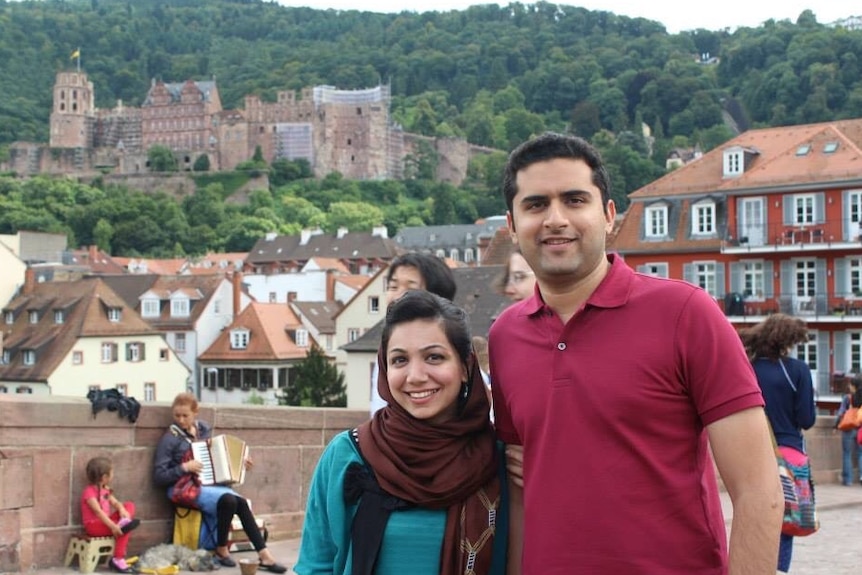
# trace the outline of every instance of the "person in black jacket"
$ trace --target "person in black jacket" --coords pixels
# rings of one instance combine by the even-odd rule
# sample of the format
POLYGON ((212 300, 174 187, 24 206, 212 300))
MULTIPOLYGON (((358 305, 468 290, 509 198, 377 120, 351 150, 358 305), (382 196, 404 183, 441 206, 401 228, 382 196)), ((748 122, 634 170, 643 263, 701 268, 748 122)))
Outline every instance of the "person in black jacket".
MULTIPOLYGON (((210 438, 213 432, 207 423, 197 419, 198 402, 191 393, 179 393, 173 402, 172 411, 174 422, 160 440, 154 458, 154 481, 158 486, 166 488, 169 499, 174 485, 186 473, 199 473, 203 468, 201 461, 191 460, 185 461, 185 454, 191 447, 191 442, 210 438)), ((230 556, 227 544, 233 515, 239 516, 244 530, 259 556, 261 569, 275 573, 286 573, 286 568, 275 561, 266 544, 246 499, 229 487, 218 485, 204 485, 195 505, 206 516, 216 518, 216 541, 214 557, 222 566, 235 567, 236 563, 230 556)), ((245 465, 252 465, 249 459, 245 465)))

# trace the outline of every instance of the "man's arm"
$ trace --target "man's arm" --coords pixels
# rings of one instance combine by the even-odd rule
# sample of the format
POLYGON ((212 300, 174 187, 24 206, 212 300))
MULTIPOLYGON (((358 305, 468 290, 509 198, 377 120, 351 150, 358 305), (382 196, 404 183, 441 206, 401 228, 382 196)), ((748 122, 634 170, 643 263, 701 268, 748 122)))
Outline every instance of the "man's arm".
POLYGON ((509 524, 507 566, 506 575, 520 575, 522 563, 523 531, 523 447, 518 445, 506 445, 506 450, 509 499, 509 524))
POLYGON ((774 451, 765 414, 760 407, 743 410, 710 424, 707 428, 713 455, 719 472, 732 502, 733 510, 729 547, 729 575, 774 575, 776 567, 784 504, 774 451))

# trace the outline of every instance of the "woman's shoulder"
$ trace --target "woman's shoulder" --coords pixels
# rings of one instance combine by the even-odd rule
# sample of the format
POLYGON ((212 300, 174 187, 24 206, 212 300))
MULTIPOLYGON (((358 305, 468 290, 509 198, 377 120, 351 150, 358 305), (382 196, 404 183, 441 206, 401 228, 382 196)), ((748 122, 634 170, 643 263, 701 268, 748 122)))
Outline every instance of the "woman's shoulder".
POLYGON ((356 443, 351 436, 352 430, 343 431, 334 437, 327 445, 320 457, 321 462, 325 462, 336 465, 342 463, 349 463, 353 461, 362 461, 362 456, 356 443))

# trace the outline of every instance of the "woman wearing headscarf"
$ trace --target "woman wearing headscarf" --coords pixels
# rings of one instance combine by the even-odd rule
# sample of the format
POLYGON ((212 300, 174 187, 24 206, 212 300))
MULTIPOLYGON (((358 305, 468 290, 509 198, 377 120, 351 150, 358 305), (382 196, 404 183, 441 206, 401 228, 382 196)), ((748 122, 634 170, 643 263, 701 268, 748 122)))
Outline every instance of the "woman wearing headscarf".
POLYGON ((473 349, 465 312, 447 300, 425 291, 413 290, 389 305, 378 358, 379 370, 378 390, 388 404, 359 428, 339 434, 328 444, 315 470, 310 489, 298 563, 293 569, 300 575, 321 573, 363 575, 472 575, 501 574, 505 572, 507 531, 502 457, 489 418, 489 404, 473 349))

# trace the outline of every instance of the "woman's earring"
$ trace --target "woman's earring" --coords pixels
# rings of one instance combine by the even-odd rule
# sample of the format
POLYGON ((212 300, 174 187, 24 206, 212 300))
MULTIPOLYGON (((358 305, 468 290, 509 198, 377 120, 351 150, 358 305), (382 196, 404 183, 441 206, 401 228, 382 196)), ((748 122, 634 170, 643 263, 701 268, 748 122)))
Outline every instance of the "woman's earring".
POLYGON ((465 381, 466 382, 462 382, 462 390, 461 392, 462 398, 466 399, 469 393, 469 383, 465 381))

